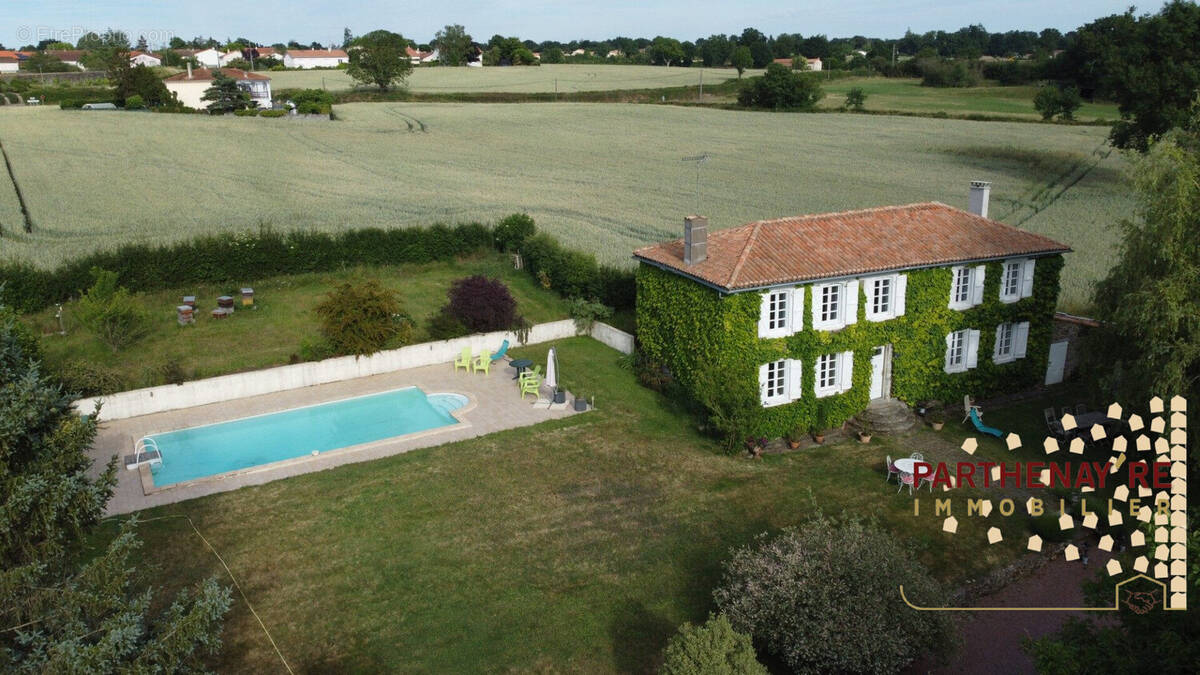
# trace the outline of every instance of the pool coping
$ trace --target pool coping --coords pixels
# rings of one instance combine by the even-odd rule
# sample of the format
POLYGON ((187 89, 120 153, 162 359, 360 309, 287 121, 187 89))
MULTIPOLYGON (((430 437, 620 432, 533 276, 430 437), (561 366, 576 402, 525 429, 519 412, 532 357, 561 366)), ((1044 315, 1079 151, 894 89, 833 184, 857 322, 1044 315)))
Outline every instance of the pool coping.
MULTIPOLYGON (((340 455, 363 451, 385 444, 412 440, 458 429, 471 428, 473 424, 462 416, 478 407, 476 397, 468 392, 454 391, 438 391, 434 394, 457 394, 467 398, 467 403, 460 408, 447 412, 456 419, 456 424, 443 426, 333 449, 320 453, 310 454, 177 482, 161 486, 154 485, 152 472, 149 464, 140 464, 137 468, 144 497, 182 488, 218 482, 233 478, 300 465, 319 460, 336 452, 340 455)), ((419 385, 410 385, 389 390, 354 396, 318 403, 204 424, 143 434, 144 437, 256 418, 285 412, 410 389, 418 389, 427 397, 431 395, 419 385)))

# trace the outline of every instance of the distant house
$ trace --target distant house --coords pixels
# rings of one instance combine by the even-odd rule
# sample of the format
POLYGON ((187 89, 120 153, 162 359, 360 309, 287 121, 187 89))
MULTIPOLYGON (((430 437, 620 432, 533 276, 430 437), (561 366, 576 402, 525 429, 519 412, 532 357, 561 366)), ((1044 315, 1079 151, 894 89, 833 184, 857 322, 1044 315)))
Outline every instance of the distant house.
POLYGON ((214 68, 220 66, 220 60, 223 54, 218 50, 214 48, 208 48, 201 50, 179 50, 177 52, 186 57, 190 56, 196 60, 198 64, 206 68, 214 68))
POLYGON ((141 65, 149 67, 154 67, 161 66, 162 62, 161 58, 151 53, 135 50, 130 52, 130 64, 134 66, 141 65))
MULTIPOLYGON (((823 61, 819 58, 807 58, 803 60, 807 63, 807 70, 812 71, 823 71, 823 61)), ((773 60, 772 62, 790 67, 792 67, 796 64, 794 58, 778 58, 773 60)))
POLYGON ((81 69, 86 69, 82 63, 82 59, 85 52, 81 50, 47 50, 45 53, 49 56, 57 59, 67 65, 81 69))
POLYGON ((581 56, 586 54, 586 50, 580 48, 572 51, 567 55, 571 56, 581 56))
POLYGON ((1024 389, 1050 381, 1051 339, 1063 254, 1071 250, 1060 242, 986 218, 990 184, 972 182, 969 212, 934 202, 759 221, 709 233, 705 217, 686 218, 683 238, 637 249, 637 335, 647 357, 693 394, 713 385, 758 392, 757 401, 765 409, 757 433, 774 437, 798 428, 831 428, 870 406, 891 406, 892 397, 911 404, 930 399, 948 402, 1024 389), (715 385, 702 376, 706 367, 719 375, 715 385))
POLYGON ((620 58, 623 54, 622 50, 616 49, 608 51, 605 57, 611 59, 616 58, 620 58))
MULTIPOLYGON (((189 66, 188 71, 164 78, 164 83, 169 91, 175 94, 180 103, 191 108, 206 109, 208 102, 202 100, 205 91, 212 86, 215 71, 211 69, 200 69, 193 71, 189 66)), ((237 81, 240 88, 250 93, 252 101, 258 108, 270 108, 272 100, 270 78, 263 74, 232 68, 220 68, 220 73, 237 81)))
POLYGON ((12 52, 0 52, 0 73, 15 73, 19 71, 20 58, 15 55, 8 55, 12 52))
POLYGON ((309 50, 293 49, 286 52, 284 56, 284 65, 289 68, 309 69, 318 68, 334 68, 341 64, 348 63, 348 56, 346 52, 340 49, 326 50, 309 50))

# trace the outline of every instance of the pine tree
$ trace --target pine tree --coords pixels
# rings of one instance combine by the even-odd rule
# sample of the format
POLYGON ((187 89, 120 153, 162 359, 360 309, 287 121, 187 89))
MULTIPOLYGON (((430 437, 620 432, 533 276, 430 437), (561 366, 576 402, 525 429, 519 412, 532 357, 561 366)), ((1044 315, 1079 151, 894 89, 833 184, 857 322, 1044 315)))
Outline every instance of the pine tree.
POLYGON ((251 98, 248 92, 242 89, 236 80, 227 76, 219 70, 213 70, 213 83, 205 92, 201 99, 203 101, 210 101, 207 107, 211 114, 222 114, 247 109, 251 104, 251 98))

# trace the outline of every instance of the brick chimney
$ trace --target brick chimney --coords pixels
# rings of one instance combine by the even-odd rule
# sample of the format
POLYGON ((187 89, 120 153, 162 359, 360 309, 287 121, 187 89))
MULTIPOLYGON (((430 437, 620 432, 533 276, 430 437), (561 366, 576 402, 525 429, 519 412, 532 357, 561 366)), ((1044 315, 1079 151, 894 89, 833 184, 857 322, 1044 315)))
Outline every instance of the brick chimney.
POLYGON ((969 205, 968 211, 985 218, 988 216, 988 211, 991 183, 986 181, 980 181, 976 180, 970 182, 969 205))
POLYGON ((684 225, 684 264, 689 265, 707 260, 707 218, 703 216, 692 215, 685 217, 684 225))

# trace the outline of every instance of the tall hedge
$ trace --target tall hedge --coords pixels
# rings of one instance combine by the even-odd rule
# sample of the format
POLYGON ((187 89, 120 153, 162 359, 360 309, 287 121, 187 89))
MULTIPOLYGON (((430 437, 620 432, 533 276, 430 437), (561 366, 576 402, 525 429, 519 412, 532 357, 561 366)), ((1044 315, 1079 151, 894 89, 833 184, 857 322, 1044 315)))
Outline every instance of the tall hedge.
POLYGON ((795 402, 764 409, 755 433, 776 437, 815 425, 822 407, 829 427, 836 427, 868 406, 871 371, 870 359, 875 346, 893 344, 892 396, 910 403, 922 400, 960 401, 964 395, 985 396, 1039 384, 1044 376, 1063 259, 1057 255, 1036 260, 1033 296, 1011 304, 998 301, 1002 262, 987 264, 983 303, 964 312, 947 308, 952 277, 949 267, 908 271, 906 315, 881 322, 865 321, 866 302, 859 300, 857 322, 837 331, 815 331, 810 328, 813 297, 811 289, 805 293, 805 330, 784 338, 758 339, 757 332, 761 294, 752 292, 725 295, 673 273, 642 264, 637 272, 637 317, 639 345, 651 360, 667 367, 684 390, 697 397, 700 368, 717 368, 725 379, 717 378, 715 387, 732 378, 754 381, 756 391, 759 365, 784 358, 801 359, 804 396, 795 402), (853 387, 847 392, 818 399, 813 394, 818 356, 849 350, 854 352, 853 387), (964 373, 944 373, 945 336, 964 327, 980 330, 978 366, 964 373), (1030 321, 1026 358, 997 365, 991 360, 996 324, 1012 321, 1030 321))

